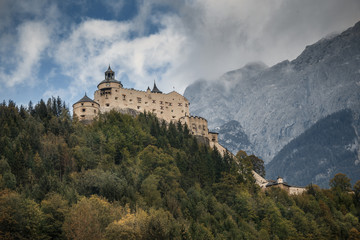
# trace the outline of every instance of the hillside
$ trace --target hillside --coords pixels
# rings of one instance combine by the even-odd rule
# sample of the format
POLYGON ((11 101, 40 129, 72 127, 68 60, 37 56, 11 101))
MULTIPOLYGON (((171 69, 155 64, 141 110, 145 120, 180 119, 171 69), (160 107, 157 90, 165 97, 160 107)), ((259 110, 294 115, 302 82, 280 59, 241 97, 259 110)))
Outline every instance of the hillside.
POLYGON ((340 172, 346 174, 354 184, 360 175, 359 146, 359 135, 360 125, 359 119, 354 116, 351 110, 341 110, 322 119, 315 124, 309 129, 293 140, 282 149, 266 167, 267 174, 267 178, 271 178, 276 179, 277 176, 283 176, 287 181, 297 185, 305 185, 312 183, 328 188, 329 181, 335 174, 340 172))
POLYGON ((332 180, 332 190, 322 190, 315 186, 309 186, 308 193, 292 197, 278 188, 273 188, 265 193, 253 182, 251 160, 244 154, 235 158, 226 155, 222 157, 217 150, 198 143, 189 133, 187 127, 180 124, 164 124, 153 115, 144 113, 134 117, 113 111, 102 115, 90 124, 85 125, 70 117, 66 104, 59 99, 52 98, 46 103, 42 100, 34 106, 18 107, 12 102, 0 104, 0 204, 0 238, 7 239, 195 239, 355 239, 360 237, 359 217, 360 213, 360 181, 354 185, 355 194, 347 194, 351 187, 346 176, 339 175, 332 180))
MULTIPOLYGON (((210 129, 215 129, 233 120, 239 122, 253 147, 250 152, 262 157, 266 163, 270 162, 277 153, 288 143, 309 128, 319 120, 333 113, 346 108, 358 112, 360 108, 360 73, 359 69, 360 63, 360 22, 340 34, 325 38, 306 48, 295 60, 291 61, 286 60, 271 67, 267 67, 260 63, 253 63, 234 71, 228 72, 213 82, 203 80, 188 86, 184 94, 191 102, 190 111, 194 114, 204 117, 208 120, 210 129)), ((233 148, 235 142, 231 141, 229 148, 233 148)))

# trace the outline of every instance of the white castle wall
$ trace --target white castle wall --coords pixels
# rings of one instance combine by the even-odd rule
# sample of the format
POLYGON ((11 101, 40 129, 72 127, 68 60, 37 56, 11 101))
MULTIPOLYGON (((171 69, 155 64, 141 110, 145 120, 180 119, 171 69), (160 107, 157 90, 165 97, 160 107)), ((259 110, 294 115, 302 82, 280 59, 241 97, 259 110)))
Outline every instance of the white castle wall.
POLYGON ((154 113, 158 118, 163 119, 168 122, 173 121, 178 121, 181 117, 189 115, 189 102, 185 97, 174 91, 167 94, 159 93, 154 93, 149 90, 147 91, 138 91, 138 90, 122 88, 121 84, 117 83, 105 83, 100 83, 97 90, 94 95, 94 100, 99 103, 101 112, 107 112, 113 109, 117 110, 126 108, 133 109, 140 112, 144 112, 145 111, 154 113))

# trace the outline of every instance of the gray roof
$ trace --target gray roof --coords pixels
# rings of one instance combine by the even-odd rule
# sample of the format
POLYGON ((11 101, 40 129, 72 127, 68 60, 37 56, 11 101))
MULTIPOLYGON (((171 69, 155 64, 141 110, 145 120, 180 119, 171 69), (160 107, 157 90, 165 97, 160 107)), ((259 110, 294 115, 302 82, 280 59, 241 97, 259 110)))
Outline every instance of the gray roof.
POLYGON ((106 79, 102 81, 98 84, 98 86, 103 83, 118 83, 122 86, 123 86, 121 82, 115 79, 108 80, 106 79))
POLYGON ((154 85, 152 91, 150 92, 155 93, 161 93, 163 92, 159 90, 156 85, 155 81, 154 80, 154 85))
POLYGON ((87 102, 95 103, 99 105, 98 103, 91 99, 85 94, 83 98, 82 98, 78 101, 75 103, 74 104, 74 105, 78 103, 87 102))

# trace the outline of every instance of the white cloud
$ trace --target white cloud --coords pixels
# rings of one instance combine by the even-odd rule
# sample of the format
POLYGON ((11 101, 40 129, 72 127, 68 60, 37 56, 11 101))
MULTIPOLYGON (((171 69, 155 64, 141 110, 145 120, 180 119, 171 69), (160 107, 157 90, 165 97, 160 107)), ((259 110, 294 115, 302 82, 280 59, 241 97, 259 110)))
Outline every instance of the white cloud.
MULTIPOLYGON (((248 0, 206 0, 168 1, 164 0, 138 1, 139 7, 137 16, 131 20, 122 22, 83 18, 81 22, 70 22, 65 13, 59 14, 56 5, 39 0, 31 4, 26 1, 7 1, 0 1, 0 30, 7 30, 14 21, 14 16, 20 12, 34 16, 20 24, 16 32, 6 31, 0 35, 0 40, 3 44, 0 48, 0 81, 10 87, 32 80, 39 79, 38 70, 47 54, 59 66, 57 72, 73 79, 70 84, 59 89, 51 86, 43 96, 58 95, 70 102, 75 101, 83 92, 95 89, 97 83, 103 79, 103 73, 109 63, 117 75, 118 79, 126 74, 134 87, 138 89, 144 89, 156 79, 160 89, 167 92, 174 88, 181 93, 187 85, 200 78, 215 79, 224 72, 238 68, 249 62, 262 61, 270 65, 286 59, 293 59, 308 45, 334 31, 341 31, 359 21, 360 4, 359 0, 347 0, 345 4, 342 0, 262 0, 258 1, 248 0), (149 24, 159 26, 159 31, 150 35, 149 24), (169 11, 153 11, 157 6, 165 6, 169 11), (14 63, 15 68, 6 69, 9 63, 14 63)), ((104 4, 113 8, 115 15, 121 12, 124 6, 124 1, 112 1, 104 4)))
POLYGON ((4 34, 0 34, 0 40, 3 44, 0 48, 0 82, 9 88, 13 87, 20 84, 29 85, 34 85, 39 78, 38 73, 43 57, 47 55, 47 50, 53 39, 52 35, 57 25, 56 20, 59 14, 55 5, 51 4, 47 5, 45 1, 35 1, 31 2, 25 1, 3 1, 0 5, 6 7, 0 11, 1 16, 0 19, 0 29, 4 34))
POLYGON ((18 31, 18 39, 16 48, 14 53, 10 55, 8 60, 14 64, 15 66, 10 73, 6 73, 3 71, 0 72, 0 78, 3 83, 8 87, 12 87, 25 81, 26 80, 29 84, 37 78, 37 71, 40 64, 41 55, 44 54, 44 51, 48 46, 50 42, 50 30, 45 24, 41 22, 34 21, 32 22, 27 22, 19 26, 18 31))
MULTIPOLYGON (((180 35, 174 30, 175 26, 166 26, 158 33, 146 36, 141 35, 135 38, 130 38, 130 32, 136 30, 133 23, 87 19, 79 25, 73 28, 72 32, 67 39, 60 44, 54 55, 56 60, 62 67, 62 74, 75 78, 70 85, 69 97, 72 98, 77 95, 80 88, 90 89, 97 85, 103 78, 103 71, 107 69, 107 64, 111 64, 112 68, 117 74, 117 78, 121 77, 121 74, 126 74, 137 89, 145 89, 153 80, 162 77, 157 74, 156 69, 171 67, 184 52, 181 48, 184 44, 185 40, 184 36, 180 35)), ((169 21, 168 24, 174 24, 174 21, 169 21)))

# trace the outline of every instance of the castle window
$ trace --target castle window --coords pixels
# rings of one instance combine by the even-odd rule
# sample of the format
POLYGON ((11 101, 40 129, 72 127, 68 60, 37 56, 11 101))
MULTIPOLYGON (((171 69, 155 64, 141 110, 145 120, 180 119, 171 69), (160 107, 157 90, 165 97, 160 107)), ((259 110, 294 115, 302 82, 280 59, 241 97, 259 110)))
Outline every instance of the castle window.
POLYGON ((152 103, 156 103, 156 100, 152 100, 152 103))
POLYGON ((96 113, 96 110, 94 110, 94 113, 96 113))
POLYGON ((84 108, 83 107, 82 112, 85 112, 87 110, 84 108))
POLYGON ((178 103, 178 106, 182 106, 182 103, 178 103))
POLYGON ((169 106, 172 106, 172 103, 169 103, 169 106))
POLYGON ((157 109, 152 109, 153 112, 157 111, 155 110, 157 109))
POLYGON ((175 116, 172 116, 172 118, 175 118, 175 116))
POLYGON ((115 97, 115 100, 118 100, 118 97, 115 97))
POLYGON ((83 104, 85 103, 81 103, 81 106, 85 105, 83 104))
POLYGON ((115 90, 115 92, 118 92, 118 90, 115 90))
POLYGON ((145 104, 148 104, 148 102, 145 102, 145 104))
POLYGON ((126 95, 124 93, 122 96, 124 101, 125 99, 126 101, 126 95))
POLYGON ((162 114, 163 114, 163 111, 159 112, 162 114))
POLYGON ((131 102, 132 102, 132 99, 128 100, 131 102))
POLYGON ((188 107, 188 104, 185 104, 185 107, 188 107))
POLYGON ((163 110, 165 108, 162 106, 160 106, 160 109, 163 110))
POLYGON ((106 107, 109 107, 111 105, 108 103, 107 102, 106 107))
POLYGON ((137 106, 137 109, 140 109, 140 106, 137 106))
POLYGON ((160 101, 160 104, 163 104, 163 101, 160 101))
POLYGON ((85 115, 82 115, 79 117, 84 118, 85 118, 85 115))
POLYGON ((184 111, 185 110, 182 110, 182 114, 184 111))
POLYGON ((92 105, 93 106, 94 106, 93 102, 92 105))
POLYGON ((139 96, 137 99, 138 103, 141 103, 141 98, 139 96))
POLYGON ((173 110, 170 111, 173 112, 173 110))

